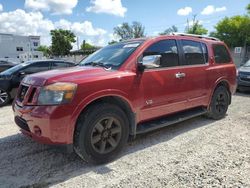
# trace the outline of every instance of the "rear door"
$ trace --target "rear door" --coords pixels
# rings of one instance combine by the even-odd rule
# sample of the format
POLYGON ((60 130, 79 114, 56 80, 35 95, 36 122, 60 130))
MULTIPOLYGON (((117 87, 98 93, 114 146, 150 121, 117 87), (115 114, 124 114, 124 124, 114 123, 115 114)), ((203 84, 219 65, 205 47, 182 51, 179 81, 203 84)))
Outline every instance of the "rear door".
POLYGON ((209 68, 208 59, 208 52, 206 44, 197 41, 189 40, 180 40, 179 42, 182 53, 182 57, 180 69, 180 72, 184 74, 185 75, 182 80, 184 84, 183 83, 183 88, 185 91, 188 100, 187 105, 188 108, 199 106, 206 105, 208 93, 207 87, 209 87, 207 81, 207 71, 205 71, 209 68))

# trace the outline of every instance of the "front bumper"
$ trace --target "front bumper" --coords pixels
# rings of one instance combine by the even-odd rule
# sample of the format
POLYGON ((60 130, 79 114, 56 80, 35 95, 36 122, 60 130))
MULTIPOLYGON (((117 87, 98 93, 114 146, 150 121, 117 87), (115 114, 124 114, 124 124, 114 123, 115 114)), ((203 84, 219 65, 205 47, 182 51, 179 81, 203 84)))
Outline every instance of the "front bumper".
POLYGON ((73 128, 71 116, 72 112, 72 107, 67 105, 57 106, 25 106, 21 107, 14 103, 13 105, 13 109, 16 123, 19 127, 22 133, 30 137, 34 140, 40 143, 54 145, 68 145, 73 143, 73 128))
POLYGON ((247 88, 249 87, 250 90, 250 78, 248 82, 248 80, 242 80, 242 78, 240 77, 237 78, 237 83, 238 87, 242 87, 247 88))

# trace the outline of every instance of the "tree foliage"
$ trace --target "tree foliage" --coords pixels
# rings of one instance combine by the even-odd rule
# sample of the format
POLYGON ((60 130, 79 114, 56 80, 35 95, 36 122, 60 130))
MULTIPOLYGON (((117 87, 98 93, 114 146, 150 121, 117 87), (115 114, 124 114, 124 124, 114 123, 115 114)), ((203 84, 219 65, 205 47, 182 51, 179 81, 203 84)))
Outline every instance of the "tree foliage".
POLYGON ((84 50, 92 49, 96 47, 84 41, 83 42, 81 46, 81 49, 84 50))
POLYGON ((49 57, 51 54, 51 48, 47 46, 43 45, 41 45, 36 49, 39 51, 43 52, 43 55, 47 57, 49 57))
POLYGON ((250 13, 250 3, 249 3, 246 8, 248 13, 249 15, 250 13))
POLYGON ((192 23, 190 24, 188 19, 187 21, 187 25, 186 30, 185 32, 189 34, 195 34, 200 35, 207 34, 208 30, 201 25, 203 24, 200 24, 199 20, 196 19, 196 15, 194 15, 193 18, 192 23))
POLYGON ((161 33, 158 34, 160 35, 166 35, 174 32, 178 32, 178 28, 174 25, 170 27, 161 33))
POLYGON ((141 23, 137 22, 133 22, 132 25, 127 24, 129 23, 124 23, 120 26, 115 27, 114 30, 114 34, 121 38, 121 40, 125 40, 130 39, 144 37, 145 35, 145 29, 143 25, 141 23))
POLYGON ((57 29, 55 30, 51 30, 50 35, 51 33, 52 39, 52 43, 51 50, 53 55, 58 56, 62 56, 67 55, 69 54, 72 47, 71 43, 72 43, 76 42, 74 33, 69 30, 57 29))
POLYGON ((109 45, 116 44, 118 42, 114 40, 108 42, 109 45))
POLYGON ((218 22, 216 26, 215 27, 216 31, 211 33, 210 35, 218 38, 224 41, 228 46, 233 47, 239 46, 243 46, 247 44, 250 44, 250 17, 248 16, 236 16, 228 18, 229 17, 227 17, 218 22))

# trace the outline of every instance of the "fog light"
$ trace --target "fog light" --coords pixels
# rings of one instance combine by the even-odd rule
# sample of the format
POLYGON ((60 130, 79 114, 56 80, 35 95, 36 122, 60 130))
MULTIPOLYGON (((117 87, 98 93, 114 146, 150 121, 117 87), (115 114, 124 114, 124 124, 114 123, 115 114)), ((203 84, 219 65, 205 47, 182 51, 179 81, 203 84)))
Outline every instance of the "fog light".
POLYGON ((36 127, 35 125, 34 130, 35 135, 40 136, 41 136, 42 132, 40 128, 37 126, 36 127))

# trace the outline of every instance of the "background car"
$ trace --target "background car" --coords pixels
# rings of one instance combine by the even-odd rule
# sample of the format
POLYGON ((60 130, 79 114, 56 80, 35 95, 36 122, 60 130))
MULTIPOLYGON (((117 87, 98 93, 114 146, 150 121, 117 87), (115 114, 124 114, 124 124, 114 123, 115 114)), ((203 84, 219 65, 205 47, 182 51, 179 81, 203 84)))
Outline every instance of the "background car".
POLYGON ((17 63, 12 62, 5 60, 0 60, 0 72, 2 72, 8 69, 17 65, 17 63))
POLYGON ((247 62, 238 69, 238 79, 237 77, 238 84, 238 88, 237 88, 239 91, 244 90, 250 90, 250 58, 247 62))
POLYGON ((19 64, 0 73, 0 107, 6 105, 9 101, 15 97, 18 88, 20 83, 25 76, 31 74, 43 71, 47 71, 52 69, 56 69, 76 66, 76 64, 72 62, 70 62, 59 60, 40 60, 36 61, 30 61, 23 63, 19 64))

